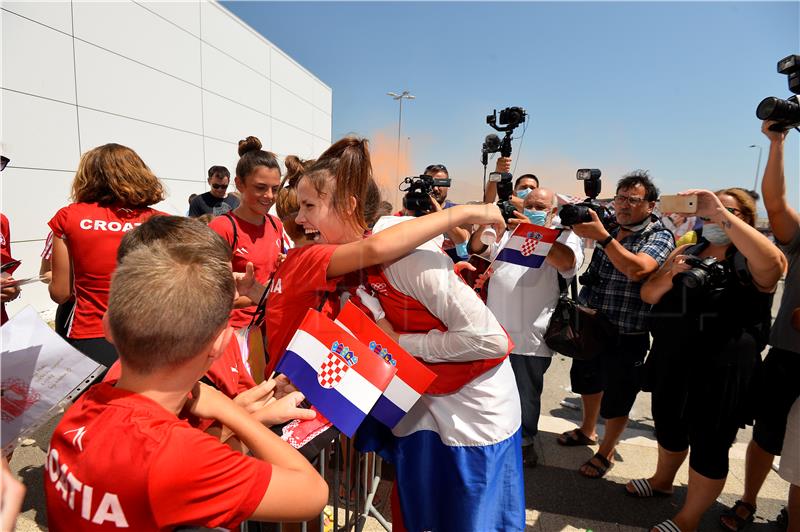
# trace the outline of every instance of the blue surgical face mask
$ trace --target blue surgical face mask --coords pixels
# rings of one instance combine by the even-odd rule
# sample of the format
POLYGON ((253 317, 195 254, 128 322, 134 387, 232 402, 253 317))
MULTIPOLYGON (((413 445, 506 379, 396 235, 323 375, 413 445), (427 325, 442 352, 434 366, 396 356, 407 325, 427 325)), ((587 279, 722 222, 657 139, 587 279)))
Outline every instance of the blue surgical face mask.
POLYGON ((527 188, 516 191, 516 196, 521 199, 522 199, 526 198, 528 194, 533 190, 529 188, 527 188))
POLYGON ((468 259, 469 255, 466 242, 462 243, 460 243, 455 245, 455 247, 456 253, 458 257, 464 259, 468 259))
POLYGON ((527 209, 524 209, 524 214, 529 220, 533 224, 541 226, 544 226, 547 217, 548 211, 539 211, 527 209))

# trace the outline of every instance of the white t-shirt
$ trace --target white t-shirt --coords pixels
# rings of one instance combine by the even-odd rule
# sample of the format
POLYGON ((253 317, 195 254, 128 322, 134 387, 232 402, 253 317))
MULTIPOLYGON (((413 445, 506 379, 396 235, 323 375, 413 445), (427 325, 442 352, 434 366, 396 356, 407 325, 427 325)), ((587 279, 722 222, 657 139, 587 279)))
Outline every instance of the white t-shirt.
MULTIPOLYGON (((488 285, 487 304, 512 339, 515 345, 512 353, 533 356, 550 357, 554 352, 544 343, 543 337, 559 297, 559 288, 556 269, 546 261, 540 268, 532 268, 504 262, 498 262, 493 265, 494 272, 488 285)), ((568 284, 576 274, 584 260, 582 240, 570 230, 564 230, 556 241, 568 246, 575 254, 575 264, 573 268, 561 272, 568 284)), ((490 248, 491 258, 495 257, 501 248, 510 238, 511 232, 507 231, 499 243, 492 244, 490 248)))

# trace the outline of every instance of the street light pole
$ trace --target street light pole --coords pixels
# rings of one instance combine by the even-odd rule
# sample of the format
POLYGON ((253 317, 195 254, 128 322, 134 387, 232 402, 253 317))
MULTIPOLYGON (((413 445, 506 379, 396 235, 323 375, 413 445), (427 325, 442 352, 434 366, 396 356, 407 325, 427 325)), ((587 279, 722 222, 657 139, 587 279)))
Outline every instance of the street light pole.
POLYGON ((402 103, 403 99, 414 100, 415 96, 410 94, 406 89, 400 94, 392 92, 386 93, 399 103, 398 133, 397 142, 396 174, 396 178, 399 179, 399 166, 401 143, 402 110, 402 103))
POLYGON ((763 148, 759 145, 750 145, 749 148, 758 148, 759 151, 756 170, 753 190, 757 193, 757 184, 760 171, 760 163, 761 161, 763 148))

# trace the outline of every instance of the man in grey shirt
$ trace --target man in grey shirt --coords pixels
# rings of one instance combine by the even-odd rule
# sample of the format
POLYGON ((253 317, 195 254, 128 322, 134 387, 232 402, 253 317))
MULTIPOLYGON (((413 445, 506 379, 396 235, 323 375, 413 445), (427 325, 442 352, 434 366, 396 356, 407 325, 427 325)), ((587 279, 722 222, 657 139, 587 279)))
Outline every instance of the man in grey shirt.
MULTIPOLYGON (((770 469, 775 455, 781 455, 789 410, 800 395, 800 215, 790 207, 786 197, 783 157, 784 141, 788 130, 775 132, 768 129, 774 122, 767 121, 762 124, 762 131, 770 140, 769 156, 762 183, 762 195, 774 236, 789 262, 781 304, 771 331, 770 342, 772 347, 764 360, 755 393, 755 421, 752 439, 748 447, 745 474, 745 488, 742 498, 719 519, 726 530, 738 531, 752 521, 756 510, 756 499, 770 469)), ((790 490, 790 519, 792 519, 792 501, 800 501, 800 488, 792 486, 790 490)))

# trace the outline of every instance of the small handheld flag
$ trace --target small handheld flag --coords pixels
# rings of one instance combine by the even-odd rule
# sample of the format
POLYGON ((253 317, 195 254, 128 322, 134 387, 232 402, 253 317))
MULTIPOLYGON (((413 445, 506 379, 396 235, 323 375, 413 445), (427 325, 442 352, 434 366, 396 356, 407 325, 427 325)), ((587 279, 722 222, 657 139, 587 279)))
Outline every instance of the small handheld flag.
POLYGON ((388 386, 369 414, 390 428, 394 427, 419 399, 437 376, 403 349, 372 321, 369 317, 350 301, 348 300, 335 321, 367 345, 377 355, 397 370, 388 386))
POLYGON ((317 409, 345 434, 351 437, 386 389, 397 370, 394 366, 385 363, 366 346, 337 324, 313 309, 310 309, 290 342, 276 370, 285 374, 317 409))
POLYGON ((539 268, 542 264, 560 233, 559 229, 551 229, 532 224, 519 224, 497 255, 495 261, 511 263, 532 268, 539 268))

